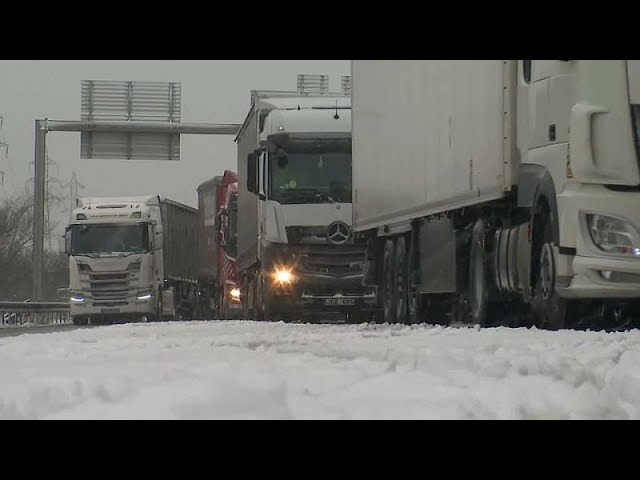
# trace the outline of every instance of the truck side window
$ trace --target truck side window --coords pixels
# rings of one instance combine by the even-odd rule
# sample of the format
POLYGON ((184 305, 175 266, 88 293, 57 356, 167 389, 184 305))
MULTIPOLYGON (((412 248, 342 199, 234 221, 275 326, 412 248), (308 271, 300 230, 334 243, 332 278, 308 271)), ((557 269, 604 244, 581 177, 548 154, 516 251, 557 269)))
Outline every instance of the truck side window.
POLYGON ((523 75, 525 82, 529 83, 531 82, 532 68, 532 60, 522 60, 523 70, 523 75))

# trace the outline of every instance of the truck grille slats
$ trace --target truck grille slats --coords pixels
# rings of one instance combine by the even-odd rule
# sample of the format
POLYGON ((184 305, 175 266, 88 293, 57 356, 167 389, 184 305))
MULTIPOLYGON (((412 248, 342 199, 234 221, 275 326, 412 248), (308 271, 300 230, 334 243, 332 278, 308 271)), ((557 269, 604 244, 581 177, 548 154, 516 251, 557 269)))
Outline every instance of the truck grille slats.
POLYGON ((128 284, 124 284, 121 282, 109 282, 101 283, 91 282, 91 289, 97 291, 97 290, 102 291, 122 290, 128 284))
POLYGON ((297 261, 298 267, 302 272, 341 276, 357 275, 362 273, 362 267, 364 260, 364 252, 361 246, 341 246, 325 245, 323 246, 314 246, 295 248, 294 253, 297 261))
POLYGON ((113 280, 128 281, 128 272, 122 272, 120 273, 95 273, 90 275, 90 280, 93 282, 100 282, 109 281, 113 280))
POLYGON ((90 275, 90 288, 91 294, 97 306, 118 306, 127 305, 127 298, 129 290, 129 276, 128 272, 111 272, 107 273, 94 273, 90 275))

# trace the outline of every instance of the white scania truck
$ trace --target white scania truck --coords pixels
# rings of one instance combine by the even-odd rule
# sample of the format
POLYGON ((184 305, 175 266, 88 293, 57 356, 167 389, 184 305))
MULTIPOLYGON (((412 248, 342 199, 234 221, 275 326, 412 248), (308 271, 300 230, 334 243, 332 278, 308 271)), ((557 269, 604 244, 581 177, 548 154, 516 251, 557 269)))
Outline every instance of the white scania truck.
POLYGON ((348 94, 252 91, 250 111, 237 136, 239 184, 238 191, 238 273, 242 283, 242 294, 245 318, 274 320, 289 319, 315 313, 344 315, 358 321, 366 319, 376 300, 374 289, 362 285, 363 246, 354 244, 351 226, 352 214, 351 173, 351 103, 348 94))
POLYGON ((368 244, 364 283, 380 287, 380 302, 386 321, 464 321, 483 325, 497 319, 509 326, 508 314, 518 311, 518 321, 554 329, 578 324, 621 325, 637 316, 640 297, 640 60, 511 60, 385 61, 353 60, 353 120, 354 226, 359 239, 368 244))
POLYGON ((198 247, 197 240, 198 217, 196 209, 155 195, 144 197, 90 198, 79 199, 66 233, 66 250, 69 255, 71 314, 74 324, 84 324, 103 321, 140 320, 152 321, 177 318, 191 319, 196 312, 198 247))

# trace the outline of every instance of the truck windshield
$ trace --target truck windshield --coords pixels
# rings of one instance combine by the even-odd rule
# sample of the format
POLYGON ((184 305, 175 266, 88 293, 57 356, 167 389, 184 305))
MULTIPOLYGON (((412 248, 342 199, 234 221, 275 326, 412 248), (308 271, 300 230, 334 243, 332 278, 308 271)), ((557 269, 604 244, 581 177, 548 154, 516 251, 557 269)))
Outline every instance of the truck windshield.
POLYGON ((269 198, 282 204, 333 203, 352 203, 352 160, 350 150, 322 152, 299 151, 288 149, 277 148, 272 150, 269 155, 269 198))
POLYGON ((121 253, 125 254, 140 253, 147 253, 149 250, 149 231, 147 223, 137 225, 75 225, 71 227, 71 253, 74 255, 86 255, 106 253, 121 253))

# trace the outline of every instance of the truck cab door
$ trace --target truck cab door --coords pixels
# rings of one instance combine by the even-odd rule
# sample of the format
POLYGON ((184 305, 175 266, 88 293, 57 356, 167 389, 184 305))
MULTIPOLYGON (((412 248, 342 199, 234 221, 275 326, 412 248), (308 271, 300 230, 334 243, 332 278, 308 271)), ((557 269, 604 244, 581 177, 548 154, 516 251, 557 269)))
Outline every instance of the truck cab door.
POLYGON ((520 60, 518 76, 518 147, 521 153, 522 163, 536 165, 542 167, 551 174, 557 194, 564 190, 564 185, 569 181, 568 166, 571 113, 577 99, 577 84, 576 65, 574 61, 556 60, 520 60))
POLYGON ((529 135, 531 141, 529 149, 540 148, 561 143, 568 143, 571 111, 576 102, 576 80, 575 63, 571 61, 557 60, 531 60, 531 77, 529 95, 530 130, 529 135))

